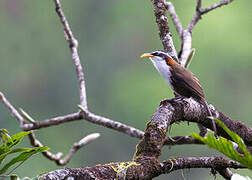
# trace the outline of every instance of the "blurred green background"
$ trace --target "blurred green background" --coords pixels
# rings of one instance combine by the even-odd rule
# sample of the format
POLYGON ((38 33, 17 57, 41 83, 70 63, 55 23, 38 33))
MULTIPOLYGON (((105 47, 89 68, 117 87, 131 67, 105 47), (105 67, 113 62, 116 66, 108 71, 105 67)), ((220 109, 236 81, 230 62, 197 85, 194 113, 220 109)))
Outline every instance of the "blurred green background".
MULTIPOLYGON (((141 0, 129 0, 125 1, 111 0, 107 1, 91 0, 80 0, 70 1, 64 0, 62 3, 65 14, 69 21, 75 36, 79 41, 79 53, 85 72, 89 109, 93 112, 144 130, 146 122, 150 119, 162 99, 173 96, 166 83, 148 61, 140 61, 139 57, 143 52, 147 52, 162 48, 159 38, 151 1, 141 0)), ((16 107, 21 107, 38 121, 47 118, 75 112, 79 103, 77 81, 74 68, 68 46, 64 38, 61 24, 54 10, 54 4, 52 0, 0 0, 0 57, 1 61, 0 70, 0 89, 16 107)), ((234 120, 240 120, 251 127, 252 86, 251 81, 252 74, 251 33, 252 25, 251 0, 241 0, 207 14, 202 19, 196 26, 193 32, 193 46, 196 50, 196 54, 190 66, 190 70, 199 78, 204 89, 208 102, 212 104, 234 120)), ((135 146, 139 140, 115 131, 83 121, 74 122, 35 131, 42 143, 50 147, 53 153, 60 152, 67 153, 72 144, 90 133, 97 132, 101 133, 101 137, 75 154, 67 167, 82 167, 118 161, 127 161, 131 159, 135 151, 135 146)), ((40 154, 24 163, 16 172, 21 177, 27 176, 32 177, 44 172, 60 168, 53 162, 46 159, 40 154)), ((206 156, 219 155, 216 151, 210 150, 203 146, 191 145, 165 147, 161 159, 190 156, 206 156)), ((202 180, 213 179, 209 169, 187 169, 158 177, 155 179, 183 179, 183 174, 186 179, 202 180)), ((173 1, 182 22, 185 27, 193 16, 195 5, 195 0, 173 1)), ((4 106, 0 105, 0 128, 6 128, 13 134, 20 131, 19 125, 4 106)), ((170 135, 187 135, 198 130, 195 124, 180 123, 172 126, 170 135)), ((176 48, 180 49, 180 41, 169 19, 176 48)), ((239 170, 240 174, 252 176, 251 171, 239 170)), ((204 1, 204 7, 218 1, 204 1)), ((22 145, 29 146, 27 137, 22 145)), ((219 175, 216 179, 223 179, 219 175)))

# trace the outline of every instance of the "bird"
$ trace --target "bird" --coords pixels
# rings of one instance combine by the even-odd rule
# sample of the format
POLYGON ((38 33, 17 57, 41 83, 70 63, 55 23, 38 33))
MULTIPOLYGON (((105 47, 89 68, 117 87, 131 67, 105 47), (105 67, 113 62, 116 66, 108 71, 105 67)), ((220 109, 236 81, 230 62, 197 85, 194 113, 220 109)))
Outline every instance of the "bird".
MULTIPOLYGON (((199 81, 194 75, 193 73, 181 65, 172 58, 167 52, 160 50, 149 53, 144 53, 139 57, 144 58, 148 57, 150 59, 154 66, 168 84, 171 89, 178 95, 181 97, 192 98, 203 105, 206 109, 209 117, 211 117, 212 117, 211 111, 210 110, 207 104, 203 89, 199 81)), ((212 119, 212 124, 214 133, 216 136, 216 126, 214 121, 213 118, 210 119, 212 119)), ((202 130, 203 126, 198 124, 199 126, 200 131, 202 130)), ((205 132, 201 132, 203 137, 206 132, 205 130, 205 132)))

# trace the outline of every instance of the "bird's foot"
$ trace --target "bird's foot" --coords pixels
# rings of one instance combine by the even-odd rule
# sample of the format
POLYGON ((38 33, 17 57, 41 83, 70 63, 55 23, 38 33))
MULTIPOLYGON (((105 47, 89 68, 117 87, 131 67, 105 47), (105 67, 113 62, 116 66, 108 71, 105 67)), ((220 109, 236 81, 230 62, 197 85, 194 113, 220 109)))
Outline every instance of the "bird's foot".
POLYGON ((199 134, 201 137, 205 137, 207 133, 207 128, 202 125, 198 123, 199 124, 197 124, 200 131, 199 134))
POLYGON ((185 97, 181 96, 177 96, 173 98, 173 101, 177 102, 175 101, 181 101, 185 99, 185 97))
POLYGON ((162 100, 160 103, 160 105, 164 105, 168 103, 171 103, 173 100, 173 98, 169 98, 162 100))
POLYGON ((168 98, 161 101, 160 104, 160 105, 164 105, 168 103, 176 102, 181 101, 185 98, 181 96, 177 96, 173 98, 168 98))
POLYGON ((214 136, 218 139, 217 131, 215 121, 213 116, 208 116, 207 118, 211 120, 212 122, 212 126, 214 134, 214 136))

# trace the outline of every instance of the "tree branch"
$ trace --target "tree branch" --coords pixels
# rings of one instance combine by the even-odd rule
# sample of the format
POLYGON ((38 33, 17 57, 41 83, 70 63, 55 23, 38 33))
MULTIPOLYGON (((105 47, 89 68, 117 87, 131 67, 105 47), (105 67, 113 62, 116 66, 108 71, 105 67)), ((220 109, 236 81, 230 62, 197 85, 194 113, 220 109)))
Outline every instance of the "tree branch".
MULTIPOLYGON (((49 151, 42 152, 43 155, 50 160, 54 161, 57 165, 63 166, 67 164, 71 159, 76 152, 81 148, 93 141, 97 139, 100 135, 99 133, 93 133, 83 138, 79 141, 73 144, 69 151, 67 155, 63 158, 63 153, 61 152, 57 152, 59 153, 54 154, 49 151)), ((32 146, 37 147, 42 147, 44 146, 36 137, 33 131, 32 130, 30 135, 29 133, 29 139, 32 146)))
POLYGON ((233 1, 234 0, 223 0, 211 6, 204 9, 201 9, 202 14, 208 13, 210 11, 215 9, 224 5, 227 5, 233 1))
POLYGON ((162 173, 169 173, 176 170, 188 168, 212 168, 219 172, 220 171, 227 168, 235 168, 233 169, 242 168, 246 168, 237 162, 232 160, 227 160, 222 157, 188 157, 186 158, 178 158, 167 160, 162 162, 162 173))
POLYGON ((54 0, 55 5, 56 7, 56 11, 64 28, 64 32, 66 36, 65 36, 67 41, 69 42, 69 46, 72 54, 72 59, 74 63, 79 83, 80 105, 81 104, 85 109, 88 109, 87 102, 86 91, 85 80, 83 70, 78 53, 78 42, 75 38, 70 28, 70 26, 61 8, 61 5, 59 0, 54 0))
POLYGON ((197 23, 200 19, 202 15, 208 13, 208 12, 224 5, 226 5, 232 2, 234 0, 224 0, 217 3, 211 6, 204 9, 202 9, 202 0, 197 0, 197 3, 196 10, 195 14, 193 18, 189 24, 187 28, 187 29, 191 34, 192 32, 192 30, 197 23))
POLYGON ((77 113, 67 114, 69 115, 60 116, 48 119, 41 121, 36 121, 34 122, 35 123, 25 124, 23 129, 26 131, 39 129, 52 126, 57 125, 68 122, 70 122, 78 120, 82 120, 82 117, 78 111, 77 113))
MULTIPOLYGON (((208 118, 207 117, 207 112, 205 108, 200 104, 192 98, 184 98, 182 99, 169 99, 164 101, 160 104, 159 108, 163 108, 164 107, 168 108, 168 111, 172 111, 172 113, 174 117, 171 122, 171 124, 178 122, 184 121, 193 122, 201 124, 205 127, 212 129, 212 120, 208 118), (169 108, 172 103, 173 108, 169 108)), ((219 111, 213 106, 209 104, 209 107, 214 117, 220 120, 232 131, 236 133, 243 139, 245 144, 248 146, 252 146, 252 128, 248 128, 245 124, 239 121, 234 121, 219 111)), ((229 136, 221 127, 217 126, 217 134, 224 137, 228 139, 232 139, 229 136)), ((168 117, 171 114, 167 114, 168 117)))
POLYGON ((175 10, 175 8, 173 4, 171 3, 173 2, 168 2, 164 1, 166 9, 167 9, 170 16, 172 20, 178 34, 182 39, 183 28, 179 18, 175 10))
POLYGON ((158 26, 159 31, 159 35, 163 45, 165 51, 169 52, 169 53, 174 59, 178 61, 177 53, 175 48, 173 42, 168 24, 166 13, 166 8, 165 4, 163 0, 151 0, 154 6, 154 14, 156 18, 156 22, 158 26))
MULTIPOLYGON (((29 131, 61 124, 63 123, 70 122, 77 120, 83 120, 83 117, 84 118, 92 123, 93 123, 104 126, 123 133, 133 137, 141 139, 143 137, 144 133, 144 132, 140 130, 130 126, 114 121, 110 119, 95 115, 95 114, 89 112, 85 112, 83 115, 81 112, 70 114, 64 116, 60 116, 42 121, 37 121, 33 123, 27 124, 27 123, 22 116, 8 100, 1 91, 0 94, 0 99, 4 105, 8 108, 13 115, 19 122, 23 122, 24 125, 21 128, 26 131, 29 131)), ((202 144, 201 142, 188 136, 176 136, 174 137, 167 137, 165 140, 165 145, 172 145, 193 144, 202 144)), ((44 146, 36 139, 34 134, 32 134, 30 138, 31 144, 34 146, 44 146)), ((49 153, 48 157, 53 155, 49 153)), ((59 159, 54 157, 50 159, 59 159)))
POLYGON ((179 56, 181 64, 184 66, 187 64, 188 58, 191 52, 192 42, 192 31, 194 27, 201 18, 201 16, 209 12, 210 11, 227 4, 231 3, 234 0, 223 0, 211 6, 204 9, 202 7, 202 0, 197 0, 196 10, 194 15, 191 21, 185 30, 183 30, 182 37, 182 43, 180 52, 180 56, 179 56))
MULTIPOLYGON (((201 167, 206 168, 212 168, 218 171, 228 168, 245 168, 235 161, 229 161, 222 158, 207 157, 195 158, 178 158, 165 161, 161 163, 158 161, 165 139, 168 127, 172 123, 184 120, 192 122, 203 123, 207 126, 211 127, 211 121, 205 123, 207 114, 200 104, 192 99, 187 99, 177 100, 171 99, 173 100, 167 100, 161 103, 159 107, 148 124, 143 138, 137 146, 133 161, 125 162, 113 163, 84 168, 56 170, 42 177, 45 179, 55 178, 58 174, 59 171, 64 171, 64 178, 71 176, 75 178, 92 179, 92 178, 103 179, 114 179, 118 177, 128 179, 150 179, 164 173, 168 173, 175 170, 187 168, 197 168, 201 167)), ((210 109, 215 113, 217 114, 216 110, 210 109)), ((220 133, 219 128, 216 132, 220 133)), ((227 176, 226 172, 224 176, 227 176)), ((220 174, 224 175, 224 173, 220 174)))
POLYGON ((4 105, 8 108, 11 113, 19 122, 21 128, 24 126, 25 122, 24 118, 18 113, 18 112, 6 98, 2 92, 0 92, 0 99, 4 105))
MULTIPOLYGON (((63 154, 60 152, 54 154, 49 151, 42 152, 45 157, 51 160, 56 162, 56 164, 60 165, 64 165, 69 162, 69 161, 72 157, 79 149, 87 144, 92 141, 99 137, 98 133, 97 133, 90 136, 90 135, 85 137, 78 142, 73 144, 72 148, 69 151, 68 155, 63 159, 62 158, 63 154)), ((24 129, 22 130, 25 130, 25 126, 27 122, 24 119, 16 109, 7 99, 1 91, 0 93, 0 99, 5 106, 9 109, 12 114, 20 123, 20 127, 24 129)), ((36 137, 34 132, 32 130, 31 133, 28 135, 31 145, 35 147, 42 147, 44 146, 36 137)), ((57 117, 56 120, 61 118, 63 117, 57 117)), ((37 122, 32 125, 37 124, 39 124, 37 122)), ((69 118, 68 116, 65 117, 69 118)))
POLYGON ((78 142, 74 143, 72 147, 69 151, 69 152, 64 159, 61 159, 58 161, 59 165, 66 165, 70 160, 75 153, 81 148, 85 146, 91 142, 97 139, 100 135, 99 133, 94 133, 92 134, 91 134, 83 138, 78 142))
MULTIPOLYGON (((75 179, 79 179, 92 180, 95 178, 100 179, 115 179, 124 178, 128 180, 143 179, 150 179, 158 176, 162 174, 169 174, 170 172, 182 169, 201 168, 210 168, 219 171, 223 168, 246 168, 240 164, 236 162, 231 160, 227 160, 222 157, 188 157, 186 158, 179 158, 166 160, 161 163, 157 164, 153 170, 153 175, 151 175, 151 172, 147 170, 143 171, 145 168, 140 164, 131 162, 123 162, 106 164, 83 168, 65 168, 60 170, 52 171, 47 174, 41 176, 42 180, 51 180, 56 179, 61 180, 66 179, 71 177, 75 179), (141 171, 142 170, 140 177, 136 175, 136 172, 141 171), (116 168, 121 165, 121 171, 116 168), (144 175, 148 174, 148 176, 144 175)), ((227 175, 225 178, 228 179, 227 175)), ((148 161, 149 159, 144 160, 148 161)))

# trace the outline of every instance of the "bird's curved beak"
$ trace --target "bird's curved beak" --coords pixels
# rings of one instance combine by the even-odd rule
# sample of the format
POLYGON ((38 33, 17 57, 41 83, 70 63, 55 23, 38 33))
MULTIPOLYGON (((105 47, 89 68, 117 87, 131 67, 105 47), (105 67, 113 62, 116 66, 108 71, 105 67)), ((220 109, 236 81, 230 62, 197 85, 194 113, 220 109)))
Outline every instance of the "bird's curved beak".
POLYGON ((155 57, 151 54, 149 53, 145 53, 140 56, 141 58, 150 57, 155 57))

